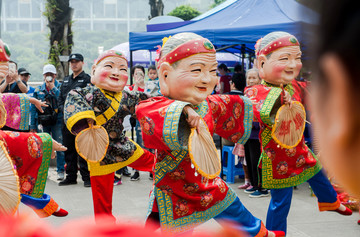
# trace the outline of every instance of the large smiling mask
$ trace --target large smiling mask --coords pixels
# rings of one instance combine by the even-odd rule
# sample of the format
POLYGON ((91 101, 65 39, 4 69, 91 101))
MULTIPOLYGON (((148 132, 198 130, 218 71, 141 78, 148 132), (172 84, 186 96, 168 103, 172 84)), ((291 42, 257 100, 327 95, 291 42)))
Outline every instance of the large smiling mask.
POLYGON ((127 75, 128 64, 127 60, 124 54, 121 52, 113 50, 109 50, 102 53, 97 59, 92 67, 91 83, 95 85, 99 88, 109 91, 116 92, 121 92, 124 88, 128 80, 128 73, 127 75))
POLYGON ((259 70, 259 74, 262 79, 267 82, 271 84, 279 86, 288 84, 297 77, 300 71, 302 66, 300 45, 296 37, 288 33, 284 32, 272 32, 267 35, 263 38, 259 40, 256 46, 257 66, 259 70))
POLYGON ((210 95, 218 81, 218 78, 216 74, 217 65, 215 48, 209 40, 193 33, 180 33, 171 37, 166 41, 161 49, 157 65, 159 70, 159 81, 162 94, 172 99, 188 102, 194 105, 199 104, 205 100, 208 95, 210 95))

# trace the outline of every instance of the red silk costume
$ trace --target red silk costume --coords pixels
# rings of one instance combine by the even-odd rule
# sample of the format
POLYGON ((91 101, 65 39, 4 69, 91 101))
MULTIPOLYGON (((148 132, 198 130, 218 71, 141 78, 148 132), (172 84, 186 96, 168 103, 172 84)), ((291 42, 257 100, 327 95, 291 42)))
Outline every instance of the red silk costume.
MULTIPOLYGON (((162 227, 174 231, 185 231, 214 217, 230 206, 237 196, 219 176, 213 180, 207 180, 195 171, 190 159, 187 146, 190 129, 182 112, 184 107, 191 104, 186 102, 171 100, 164 97, 155 97, 148 100, 140 102, 136 111, 137 117, 141 124, 144 143, 146 147, 156 149, 158 153, 155 171, 153 191, 151 196, 149 212, 159 212, 162 227)), ((235 95, 215 95, 208 98, 194 109, 205 121, 211 134, 215 133, 227 139, 240 143, 245 143, 250 134, 252 122, 252 109, 251 102, 246 98, 235 95)))

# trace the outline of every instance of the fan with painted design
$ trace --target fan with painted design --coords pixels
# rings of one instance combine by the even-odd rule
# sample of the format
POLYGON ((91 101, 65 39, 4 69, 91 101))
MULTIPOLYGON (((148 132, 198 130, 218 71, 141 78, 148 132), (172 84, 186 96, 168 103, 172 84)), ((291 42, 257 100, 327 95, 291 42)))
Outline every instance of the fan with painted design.
POLYGON ((212 137, 210 133, 206 124, 203 119, 201 119, 199 129, 193 128, 191 129, 191 133, 189 138, 189 142, 188 146, 190 158, 192 163, 195 167, 196 171, 204 177, 208 179, 213 179, 220 175, 221 168, 221 163, 220 158, 212 137))

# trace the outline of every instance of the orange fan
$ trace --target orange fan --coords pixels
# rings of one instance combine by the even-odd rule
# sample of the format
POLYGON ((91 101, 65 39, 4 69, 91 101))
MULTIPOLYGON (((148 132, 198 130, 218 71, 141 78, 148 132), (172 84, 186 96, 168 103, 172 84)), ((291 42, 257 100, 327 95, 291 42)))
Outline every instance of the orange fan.
POLYGON ((107 131, 101 126, 96 125, 94 126, 91 125, 89 128, 83 130, 76 136, 75 141, 75 146, 77 151, 79 155, 87 161, 96 163, 101 161, 105 157, 109 143, 109 137, 107 131))
POLYGON ((281 146, 288 149, 295 147, 298 145, 302 138, 305 127, 306 117, 305 109, 301 103, 293 100, 291 106, 287 105, 282 105, 277 112, 275 119, 275 123, 272 129, 272 136, 275 141, 281 146))
POLYGON ((200 128, 198 132, 195 127, 191 129, 191 133, 189 137, 189 143, 188 145, 190 158, 192 163, 199 174, 200 173, 204 177, 208 179, 213 179, 217 177, 220 173, 221 169, 221 163, 220 158, 212 137, 208 129, 208 128, 203 119, 200 119, 200 128))

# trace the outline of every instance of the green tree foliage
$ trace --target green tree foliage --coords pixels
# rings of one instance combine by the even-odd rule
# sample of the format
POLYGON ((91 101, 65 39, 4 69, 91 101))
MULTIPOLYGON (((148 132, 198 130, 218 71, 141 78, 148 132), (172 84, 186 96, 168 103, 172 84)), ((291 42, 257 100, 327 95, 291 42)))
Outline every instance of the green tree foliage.
POLYGON ((178 17, 186 21, 194 18, 201 14, 201 13, 192 7, 188 5, 182 5, 178 7, 177 7, 169 13, 167 15, 174 16, 178 17))
MULTIPOLYGON (((32 74, 29 82, 43 82, 42 69, 45 64, 49 63, 48 56, 49 49, 48 36, 46 32, 36 32, 28 33, 19 31, 17 32, 3 32, 2 36, 2 40, 9 45, 11 53, 11 59, 18 63, 18 67, 24 67, 32 74)), ((77 53, 81 53, 84 57, 85 66, 84 67, 85 72, 90 73, 91 66, 98 55, 98 46, 103 46, 105 51, 121 43, 128 41, 128 35, 122 32, 96 31, 97 32, 87 31, 83 31, 81 32, 75 32, 73 39, 75 43, 72 49, 72 52, 77 53)))
POLYGON ((49 53, 49 60, 52 64, 56 66, 57 70, 57 76, 62 79, 63 77, 68 75, 69 67, 67 62, 61 62, 59 58, 60 55, 71 55, 71 48, 73 43, 71 27, 72 21, 72 14, 73 10, 70 6, 70 0, 47 0, 43 14, 48 20, 48 26, 50 30, 49 38, 51 47, 49 53))
POLYGON ((34 32, 30 33, 20 32, 3 32, 2 37, 3 41, 8 44, 11 52, 11 60, 16 61, 19 67, 25 67, 31 74, 30 82, 39 81, 43 81, 42 72, 42 68, 48 61, 48 53, 49 49, 48 38, 47 34, 44 32, 34 32))

